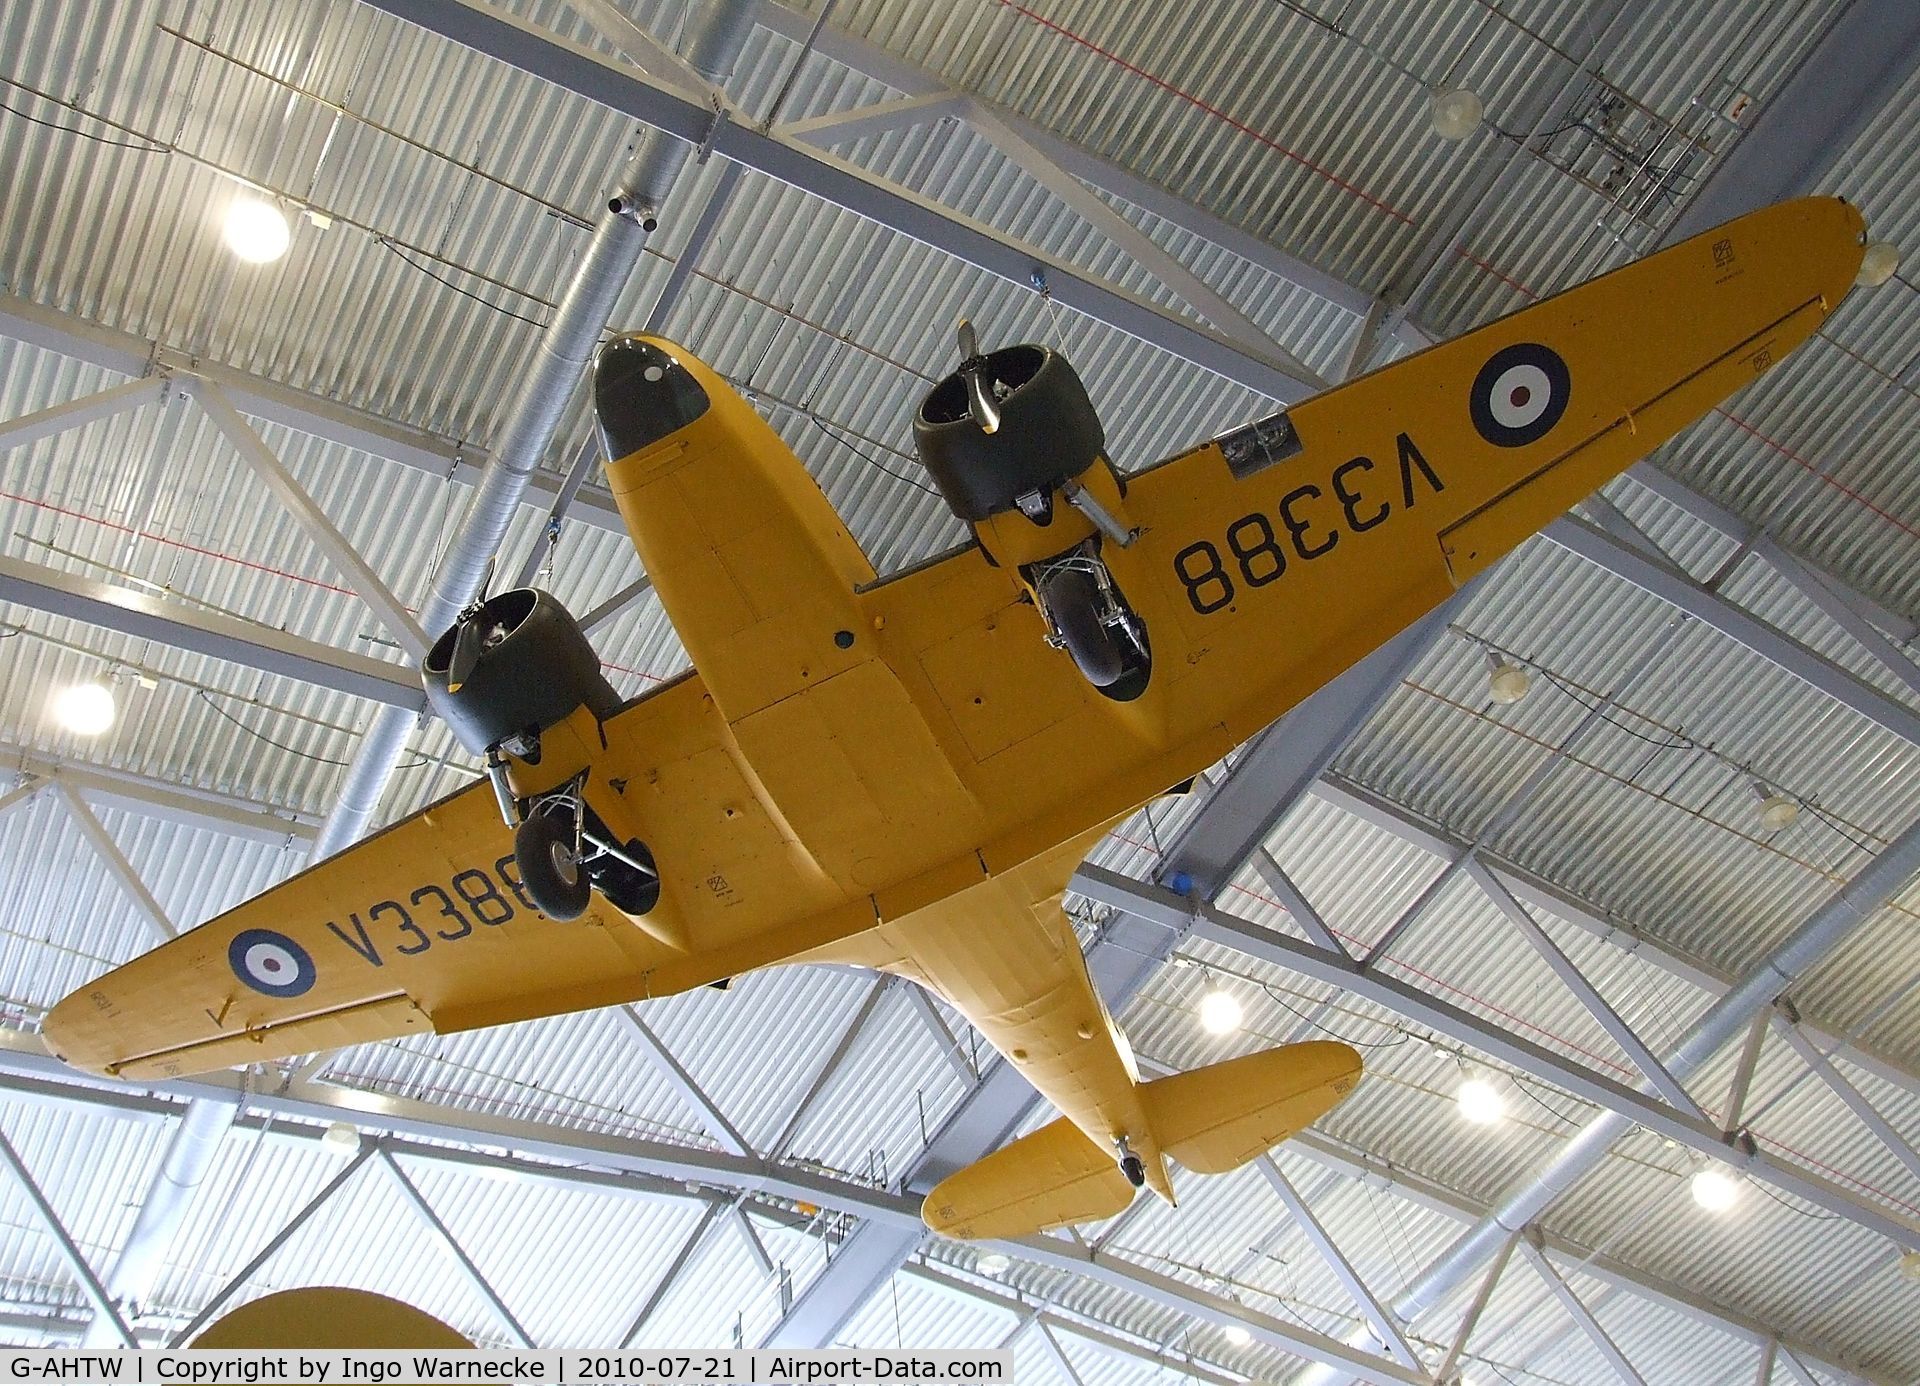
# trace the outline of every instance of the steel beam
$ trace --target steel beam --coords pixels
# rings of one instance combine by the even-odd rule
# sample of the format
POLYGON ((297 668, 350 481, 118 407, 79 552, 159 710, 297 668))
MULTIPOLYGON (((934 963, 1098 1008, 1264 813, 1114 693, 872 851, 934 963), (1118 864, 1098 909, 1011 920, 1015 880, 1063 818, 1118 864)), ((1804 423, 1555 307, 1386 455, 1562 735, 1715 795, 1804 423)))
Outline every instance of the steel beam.
POLYGON ((1891 733, 1920 745, 1920 712, 1863 681, 1800 642, 1703 585, 1672 564, 1634 548, 1602 530, 1572 516, 1563 516, 1541 531, 1548 539, 1698 620, 1891 733))
POLYGON ((1521 1236, 1518 1231, 1509 1235, 1484 1274, 1465 1312, 1446 1355, 1434 1374, 1434 1381, 1443 1383, 1455 1380, 1452 1373, 1464 1354, 1473 1333, 1505 1269, 1514 1246, 1521 1236))
POLYGON ((56 781, 56 787, 70 815, 87 839, 95 854, 154 934, 156 943, 164 943, 175 937, 179 931, 147 887, 141 877, 70 781, 56 781))
POLYGON ((752 1147, 630 1004, 615 1008, 615 1019, 622 1020, 638 1043, 650 1066, 665 1079, 701 1122, 708 1135, 719 1145, 736 1155, 752 1157, 752 1147))
POLYGON ((175 1348, 189 1344, 231 1297, 345 1185, 373 1155, 374 1147, 370 1144, 361 1149, 351 1162, 337 1173, 232 1277, 207 1302, 187 1325, 172 1336, 167 1346, 175 1348))
POLYGON ((1763 532, 1753 540, 1752 550, 1846 633, 1893 677, 1906 686, 1909 692, 1920 697, 1920 666, 1867 616, 1858 611, 1832 578, 1824 576, 1789 551, 1770 535, 1763 532))
POLYGON ((1786 1016, 1776 1011, 1772 1018, 1773 1027, 1789 1047, 1813 1073, 1868 1129, 1891 1156, 1904 1167, 1913 1178, 1920 1181, 1920 1154, 1873 1105, 1786 1016))
POLYGON ((1274 340, 1263 328, 1094 192, 1060 167, 985 102, 969 102, 964 116, 969 125, 1082 220, 1156 278, 1250 355, 1270 357, 1284 363, 1292 374, 1319 392, 1329 383, 1274 340))
POLYGON ((0 742, 0 763, 25 772, 34 779, 0 800, 0 812, 18 793, 34 794, 56 780, 71 783, 91 804, 125 809, 143 816, 218 831, 228 836, 280 846, 311 841, 315 829, 311 821, 297 816, 283 817, 235 797, 189 785, 181 785, 113 767, 88 763, 0 742))
POLYGON ((828 149, 869 136, 949 118, 964 118, 974 103, 955 90, 931 90, 921 94, 860 105, 850 109, 784 123, 776 128, 783 138, 828 149))
POLYGON ((44 780, 30 777, 24 778, 0 797, 0 818, 8 813, 27 804, 47 787, 44 780))
POLYGON ((713 102, 723 96, 704 75, 673 48, 662 43, 608 0, 566 0, 567 5, 583 16, 600 35, 638 67, 657 80, 677 88, 693 99, 713 102))
POLYGON ((859 1005, 847 1018, 833 1047, 819 1067, 769 1148, 769 1154, 777 1158, 787 1154, 805 1119, 832 1081, 868 1023, 883 996, 887 993, 894 979, 884 974, 873 979, 859 1005))
POLYGON ((1762 109, 1669 231, 1663 243, 1671 243, 1758 208, 1812 189, 1896 95, 1920 62, 1920 9, 1906 0, 1851 0, 1808 55, 1762 109))
POLYGON ((1401 1364, 1418 1369, 1421 1364, 1399 1325, 1367 1285, 1301 1196, 1270 1156, 1263 1156, 1257 1162, 1257 1168, 1285 1206, 1293 1223, 1307 1239, 1359 1309, 1372 1330, 1374 1336, 1401 1364))
POLYGON ((414 663, 422 661, 430 643, 413 616, 247 422, 216 383, 195 378, 191 392, 197 404, 259 479, 265 484, 335 570, 376 617, 414 663))
MULTIPOLYGON (((1665 945, 1631 923, 1568 892, 1522 866, 1481 850, 1475 856, 1514 897, 1578 928, 1589 935, 1715 997, 1723 995, 1732 984, 1728 973, 1665 945)), ((1335 774, 1313 786, 1316 798, 1379 827, 1405 842, 1444 859, 1469 844, 1407 808, 1335 774)), ((1901 1090, 1920 1097, 1920 1077, 1892 1060, 1803 1021, 1802 1028, 1833 1052, 1901 1090)))
POLYGON ((658 1281, 641 1304, 628 1328, 619 1337, 617 1346, 623 1349, 630 1346, 677 1283, 687 1267, 696 1258, 722 1225, 725 1212, 724 1205, 716 1204, 709 1207, 681 1246, 658 1281))
POLYGON ((306 640, 272 628, 163 597, 145 594, 0 554, 0 600, 259 670, 392 706, 416 711, 426 700, 416 678, 407 668, 306 640))
POLYGON ((503 11, 464 0, 368 0, 380 10, 834 204, 1014 284, 1027 287, 1036 271, 1042 274, 1055 301, 1273 399, 1293 402, 1319 389, 1318 379, 1302 376, 1277 355, 1249 351, 1216 329, 1166 312, 1145 299, 1116 288, 1097 275, 1032 246, 1011 241, 990 226, 811 147, 736 121, 716 120, 714 108, 503 11))
MULTIPOLYGON (((381 1134, 381 1145, 400 1158, 437 1164, 491 1179, 505 1178, 581 1189, 608 1197, 705 1201, 723 1213, 733 1197, 717 1198, 715 1189, 738 1187, 708 1152, 612 1138, 576 1128, 496 1117, 463 1109, 296 1083, 287 1093, 253 1093, 248 1102, 261 1115, 242 1121, 243 1128, 285 1140, 316 1141, 322 1124, 341 1119, 381 1134), (489 1153, 502 1147, 524 1152, 516 1156, 489 1153), (395 1130, 421 1137, 417 1144, 395 1130)), ((240 1074, 226 1073, 162 1085, 150 1093, 90 1078, 54 1061, 34 1035, 0 1028, 0 1085, 11 1097, 85 1107, 142 1123, 170 1119, 181 1098, 234 1100, 243 1086, 240 1074)), ((1486 1206, 1334 1137, 1310 1129, 1289 1141, 1287 1153, 1460 1222, 1476 1221, 1486 1206)), ((1589 1276, 1757 1345, 1771 1330, 1602 1253, 1548 1233, 1542 1245, 1589 1276)), ((1830 1347, 1794 1342, 1793 1350, 1855 1386, 1866 1386, 1830 1347)), ((914 1217, 912 1201, 886 1195, 864 1205, 875 1222, 905 1221, 914 1217)), ((1163 1362, 1181 1360, 1128 1347, 1122 1350, 1163 1362)), ((1143 1071, 1170 1072, 1142 1055, 1143 1071)))
POLYGON ((1480 890, 1522 934, 1533 949, 1658 1092, 1674 1107, 1703 1121, 1707 1116, 1683 1085, 1664 1066, 1641 1039, 1499 879, 1477 858, 1464 869, 1480 890))
POLYGON ((1907 1247, 1920 1248, 1920 1221, 1862 1197, 1821 1176, 1763 1154, 1728 1149, 1714 1124, 1680 1111, 1517 1036, 1504 1027, 1432 997, 1420 988, 1365 968, 1343 955, 1337 955, 1098 867, 1082 866, 1073 879, 1074 888, 1112 908, 1159 921, 1192 920, 1191 936, 1354 994, 1582 1099, 1625 1121, 1632 1121, 1693 1150, 1738 1167, 1792 1195, 1907 1247))
POLYGON ((148 377, 128 381, 85 396, 0 422, 0 453, 159 401, 169 389, 166 378, 148 377))
POLYGON ((1567 1314, 1606 1361, 1624 1386, 1647 1386, 1644 1380, 1587 1307, 1566 1283, 1540 1250, 1523 1237, 1518 1249, 1567 1314))
MULTIPOLYGON (((443 438, 269 379, 145 340, 12 295, 0 295, 0 334, 125 376, 140 378, 157 369, 193 375, 218 385, 242 414, 470 486, 478 480, 489 454, 459 440, 443 438)), ((575 505, 575 517, 600 528, 624 534, 624 525, 610 494, 602 487, 585 486, 575 505)), ((542 470, 528 479, 529 504, 557 493, 560 479, 542 470)))
POLYGON ((140 1346, 114 1305, 111 1297, 9 1139, 0 1132, 0 1161, 4 1161, 19 1187, 32 1204, 45 1230, 54 1240, 62 1256, 79 1282, 83 1293, 92 1304, 97 1319, 111 1324, 120 1342, 130 1348, 140 1346))
POLYGON ((484 1300, 523 1348, 533 1348, 537 1345, 460 1243, 458 1239, 388 1151, 380 1149, 377 1157, 396 1189, 426 1227, 435 1233, 474 1292, 484 1300))
POLYGON ((964 1086, 972 1087, 979 1078, 955 1037, 924 988, 909 983, 905 994, 927 1032, 939 1050, 942 1058, 954 1072, 964 1086))
MULTIPOLYGON (((1368 311, 1372 295, 1254 235, 1247 230, 1174 195, 1161 185, 1069 141, 1003 107, 996 116, 1072 176, 1158 218, 1217 245, 1248 262, 1360 317, 1368 311)), ((814 33, 815 15, 769 0, 755 0, 754 17, 759 24, 797 44, 812 41, 815 52, 911 96, 947 94, 977 103, 977 96, 955 92, 944 78, 877 44, 829 24, 814 33)))

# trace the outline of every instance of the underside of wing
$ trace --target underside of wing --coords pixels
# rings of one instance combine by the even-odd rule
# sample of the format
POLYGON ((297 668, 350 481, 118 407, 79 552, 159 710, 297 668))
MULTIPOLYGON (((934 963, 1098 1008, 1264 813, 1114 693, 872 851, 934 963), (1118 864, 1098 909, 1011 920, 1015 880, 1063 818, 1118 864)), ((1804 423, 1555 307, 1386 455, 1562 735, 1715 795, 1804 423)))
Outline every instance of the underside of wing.
POLYGON ((45 1039, 60 1058, 94 1072, 131 1078, 169 1077, 435 1029, 463 1029, 475 1012, 528 993, 549 993, 643 970, 667 950, 612 907, 597 901, 587 917, 562 924, 540 916, 524 893, 491 787, 480 781, 106 975, 62 1001, 46 1018, 45 1039))

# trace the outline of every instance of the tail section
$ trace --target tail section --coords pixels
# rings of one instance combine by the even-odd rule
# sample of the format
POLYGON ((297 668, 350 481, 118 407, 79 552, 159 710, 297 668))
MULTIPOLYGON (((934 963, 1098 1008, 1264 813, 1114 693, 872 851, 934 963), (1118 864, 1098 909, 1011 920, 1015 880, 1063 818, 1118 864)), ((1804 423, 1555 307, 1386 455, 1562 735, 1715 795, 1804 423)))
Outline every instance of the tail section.
POLYGON ((1142 1090, 1150 1121, 1162 1150, 1192 1172, 1217 1175, 1238 1168, 1316 1121, 1352 1091, 1363 1070, 1359 1054, 1346 1044, 1313 1040, 1284 1046, 1150 1082, 1142 1090))
MULTIPOLYGON (((1318 1041, 1288 1045, 1146 1083, 1140 1089, 1156 1149, 1196 1173, 1215 1174, 1238 1168, 1317 1120, 1351 1092, 1363 1071, 1360 1056, 1346 1044, 1318 1041)), ((942 1180, 925 1199, 923 1218, 936 1233, 967 1240, 1016 1237, 1113 1216, 1130 1204, 1135 1188, 1121 1169, 1117 1151, 1098 1145, 1063 1117, 942 1180)), ((1155 1192, 1172 1202, 1164 1168, 1157 1157, 1147 1163, 1146 1178, 1155 1192)))

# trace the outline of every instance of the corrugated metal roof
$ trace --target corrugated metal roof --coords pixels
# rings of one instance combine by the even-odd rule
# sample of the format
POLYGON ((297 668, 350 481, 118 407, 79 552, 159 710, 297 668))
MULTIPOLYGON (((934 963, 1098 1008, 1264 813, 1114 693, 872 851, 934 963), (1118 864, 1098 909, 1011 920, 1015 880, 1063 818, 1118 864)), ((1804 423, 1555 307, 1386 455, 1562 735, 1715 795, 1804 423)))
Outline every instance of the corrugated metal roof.
MULTIPOLYGON (((445 453, 488 446, 633 132, 619 116, 360 5, 73 5, 44 0, 1 13, 0 281, 10 294, 429 433, 445 453), (332 218, 297 219, 286 259, 243 269, 220 246, 214 219, 245 179, 332 218)), ((1530 153, 1500 194, 1455 206, 1532 121, 1596 39, 1591 9, 1568 0, 1400 5, 1217 0, 1197 10, 1091 1, 845 4, 832 21, 1369 290, 1406 294, 1438 258, 1423 317, 1448 333, 1574 282, 1626 253, 1595 228, 1607 200, 1530 153), (1491 123, 1457 146, 1428 133, 1429 89, 1457 82, 1484 96, 1491 123)), ((1695 623, 1630 687, 1623 676, 1672 619, 1659 602, 1542 541, 1510 560, 1338 760, 1339 775, 1609 911, 1663 946, 1738 975, 1920 814, 1913 747, 1695 623), (1487 706, 1483 644, 1527 662, 1535 691, 1513 708, 1487 706), (1805 806, 1789 829, 1758 828, 1751 779, 1805 806), (1513 788, 1556 754, 1563 758, 1524 813, 1488 832, 1513 788), (1594 701, 1613 693, 1612 719, 1567 742, 1594 701)), ((884 572, 965 537, 914 470, 906 422, 917 393, 952 362, 952 320, 1063 345, 1100 401, 1116 458, 1135 467, 1266 411, 1258 395, 758 174, 744 173, 667 328, 753 394, 884 572)), ((66 572, 166 590, 333 647, 398 660, 377 622, 193 405, 175 398, 0 454, 0 551, 66 572)), ((1663 450, 1656 464, 1897 613, 1919 610, 1910 452, 1920 321, 1907 284, 1853 296, 1809 348, 1663 450)), ((0 648, 0 740, 314 817, 324 814, 369 709, 347 696, 10 607, 0 648), (47 688, 117 667, 121 724, 88 743, 51 727, 47 688)), ((812 1106, 799 1110, 871 980, 806 968, 649 1005, 645 1018, 741 1134, 808 1167, 891 1187, 967 1091, 901 983, 889 988, 812 1106)), ((1383 1010, 1220 948, 1191 945, 1123 1015, 1144 1060, 1179 1069, 1324 1028, 1366 1042, 1371 1079, 1324 1124, 1330 1134, 1483 1204, 1541 1165, 1590 1107, 1504 1071, 1510 1120, 1468 1130, 1453 1110, 1462 1057, 1383 1010), (1204 1036, 1192 1010, 1216 981, 1247 1006, 1239 1035, 1204 1036)), ((1920 1371, 1913 1291, 1875 1239, 1747 1187, 1733 1217, 1711 1221, 1686 1199, 1687 1158, 1635 1134, 1547 1216, 1550 1229, 1898 1380, 1920 1371)), ((501 1179, 403 1156, 408 1174, 538 1341, 615 1342, 705 1216, 704 1205, 501 1179)), ((375 1093, 709 1152, 715 1137, 613 1016, 595 1014, 334 1055, 328 1080, 375 1093)), ((50 790, 0 817, 0 995, 19 1026, 92 974, 147 947, 152 931, 50 790)), ((1740 90, 1765 107, 1841 9, 1831 0, 1771 6, 1636 5, 1587 64, 1632 102, 1623 131, 1677 121, 1727 143, 1693 103, 1740 90)), ((1179 1182, 1184 1202, 1097 1228, 1114 1256, 1340 1336, 1357 1311, 1257 1174, 1179 1182)), ((1391 974, 1622 1082, 1632 1065, 1498 912, 1460 881, 1389 952, 1391 974)), ((1064 210, 1038 177, 951 123, 899 129, 842 146, 846 158, 1180 314, 1180 300, 1064 210)), ((231 1133, 145 1312, 144 1326, 176 1329, 340 1167, 301 1126, 231 1133)), ((489 1343, 508 1333, 375 1166, 362 1169, 239 1293, 328 1278, 397 1291, 489 1343)), ((466 485, 262 422, 260 434, 404 603, 418 603, 466 485)), ((98 1267, 111 1263, 166 1138, 156 1118, 7 1100, 0 1122, 98 1267)), ((1060 1334, 1080 1386, 1133 1386, 1196 1357, 1227 1373, 1276 1380, 1299 1364, 1125 1291, 1020 1263, 990 1289, 1115 1328, 1165 1367, 1060 1334)), ((1374 943, 1442 869, 1441 861, 1324 799, 1308 798, 1266 845, 1343 938, 1374 943)), ((1746 1116, 1765 1149, 1895 1209, 1920 1206, 1920 1181, 1775 1042, 1767 1045, 1746 1116)), ((1680 567, 1894 699, 1915 697, 1789 584, 1698 520, 1628 480, 1608 494, 1680 567)), ((305 851, 104 807, 99 816, 175 925, 188 926, 297 869, 305 851)), ((1920 1069, 1912 889, 1794 992, 1808 1017, 1920 1069)), ((1389 1297, 1453 1239, 1454 1220, 1283 1150, 1278 1162, 1369 1281, 1389 1297)), ((1109 204, 1320 373, 1345 367, 1355 315, 1113 196, 1109 204)), ((780 1313, 781 1293, 729 1220, 708 1235, 640 1334, 645 1343, 756 1341, 780 1313)), ((1751 1381, 1751 1346, 1563 1265, 1573 1287, 1649 1381, 1751 1381)), ((1611 1370, 1517 1261, 1474 1337, 1474 1366, 1514 1381, 1602 1382, 1611 1370)), ((1914 77, 1828 175, 1897 244, 1920 244, 1914 77)), ((1657 1051, 1668 1047, 1709 999, 1648 960, 1538 911, 1542 927, 1657 1051)), ((1018 1319, 934 1285, 910 1266, 846 1328, 845 1342, 974 1345, 1004 1338, 1018 1319)), ((0 1312, 86 1317, 70 1274, 14 1188, 0 1189, 0 1312)), ((85 397, 119 376, 0 337, 0 419, 85 397)), ((617 687, 630 695, 686 665, 657 601, 644 596, 596 635, 617 687)), ((623 536, 568 522, 551 586, 576 611, 612 595, 639 572, 623 536)), ((720 170, 691 165, 614 317, 644 319, 720 170)), ((476 773, 437 725, 419 732, 383 812, 398 816, 476 773)), ((1115 828, 1095 859, 1146 876, 1198 802, 1169 798, 1115 828)), ((783 1205, 747 1203, 772 1258, 804 1289, 836 1243, 783 1205)), ((813 116, 887 98, 890 87, 813 54, 783 114, 813 116)), ((752 119, 767 112, 798 51, 763 28, 749 40, 730 91, 752 119)), ((1841 1068, 1910 1141, 1920 1135, 1920 1097, 1840 1058, 1841 1068)), ((561 0, 523 0, 512 12, 604 53, 613 49, 561 0)), ((1221 904, 1264 928, 1298 930, 1246 871, 1221 904)), ((1024 1380, 1067 1380, 1031 1326, 1014 1341, 1024 1380)), ((588 433, 577 393, 544 465, 563 471, 588 433)), ((1723 1054, 1693 1086, 1719 1114, 1734 1060, 1723 1054)), ((537 547, 544 514, 517 516, 502 565, 537 547)), ((677 37, 683 4, 634 5, 636 22, 677 37)), ((929 1264, 970 1277, 971 1253, 933 1244, 929 1264)), ((1463 1295, 1413 1333, 1447 1342, 1463 1295)))

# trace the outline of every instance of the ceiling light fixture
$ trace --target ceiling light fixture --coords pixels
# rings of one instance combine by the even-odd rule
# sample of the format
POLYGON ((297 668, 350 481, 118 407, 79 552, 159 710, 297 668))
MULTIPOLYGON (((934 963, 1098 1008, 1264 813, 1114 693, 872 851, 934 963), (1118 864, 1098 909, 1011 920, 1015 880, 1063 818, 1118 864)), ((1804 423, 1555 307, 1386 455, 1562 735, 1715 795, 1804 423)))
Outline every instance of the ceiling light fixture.
POLYGON ((1253 1340, 1253 1336, 1250 1330, 1241 1324, 1228 1324, 1222 1330, 1224 1337, 1228 1343, 1237 1348, 1243 1348, 1249 1346, 1253 1340))
POLYGON ((1225 1035, 1235 1030, 1240 1026, 1243 1016, 1243 1010, 1238 1000, 1230 993, 1216 986, 1203 997, 1199 1005, 1199 1018, 1204 1030, 1215 1035, 1225 1035))
POLYGON ((322 1146, 328 1153, 344 1157, 349 1157, 358 1153, 361 1143, 361 1133, 351 1122, 338 1120, 329 1123, 322 1137, 322 1146))
POLYGON ((98 679, 57 688, 50 701, 51 710, 58 724, 71 733, 82 736, 98 736, 113 727, 117 714, 115 698, 110 688, 98 679))
POLYGON ((1762 826, 1769 831, 1778 831, 1792 824, 1798 816, 1799 806, 1792 797, 1772 790, 1761 781, 1753 781, 1751 788, 1758 805, 1758 813, 1762 826))
POLYGON ((1739 1182, 1737 1176, 1728 1168, 1717 1163, 1707 1163, 1697 1170, 1689 1181, 1693 1201, 1703 1210, 1716 1214, 1728 1212, 1737 1202, 1739 1194, 1739 1182))
POLYGON ((997 1277, 1004 1274, 1011 1267, 1011 1258, 1004 1253, 996 1251, 987 1251, 976 1256, 974 1264, 975 1270, 984 1276, 997 1277))
POLYGON ((289 249, 291 233, 286 217, 278 207, 257 198, 241 197, 229 205, 224 219, 223 237, 227 246, 237 257, 249 263, 263 264, 279 259, 289 249))
POLYGON ((1490 648, 1484 652, 1488 670, 1489 694, 1495 704, 1512 705, 1524 698, 1530 689, 1531 677, 1525 668, 1490 648))
POLYGON ((1484 107, 1480 97, 1469 88, 1455 88, 1435 91, 1430 102, 1430 121, 1434 132, 1444 139, 1458 141, 1471 134, 1479 126, 1484 114, 1484 107))
POLYGON ((1893 277, 1899 268, 1900 260, 1900 250, 1889 242, 1875 241, 1866 245, 1860 267, 1856 276, 1856 284, 1865 287, 1874 287, 1883 284, 1893 277))
POLYGON ((1505 1100, 1500 1090, 1489 1077, 1463 1065, 1463 1079, 1456 1091, 1456 1101, 1460 1116, 1465 1120, 1475 1125, 1491 1125, 1501 1120, 1505 1112, 1505 1100))

